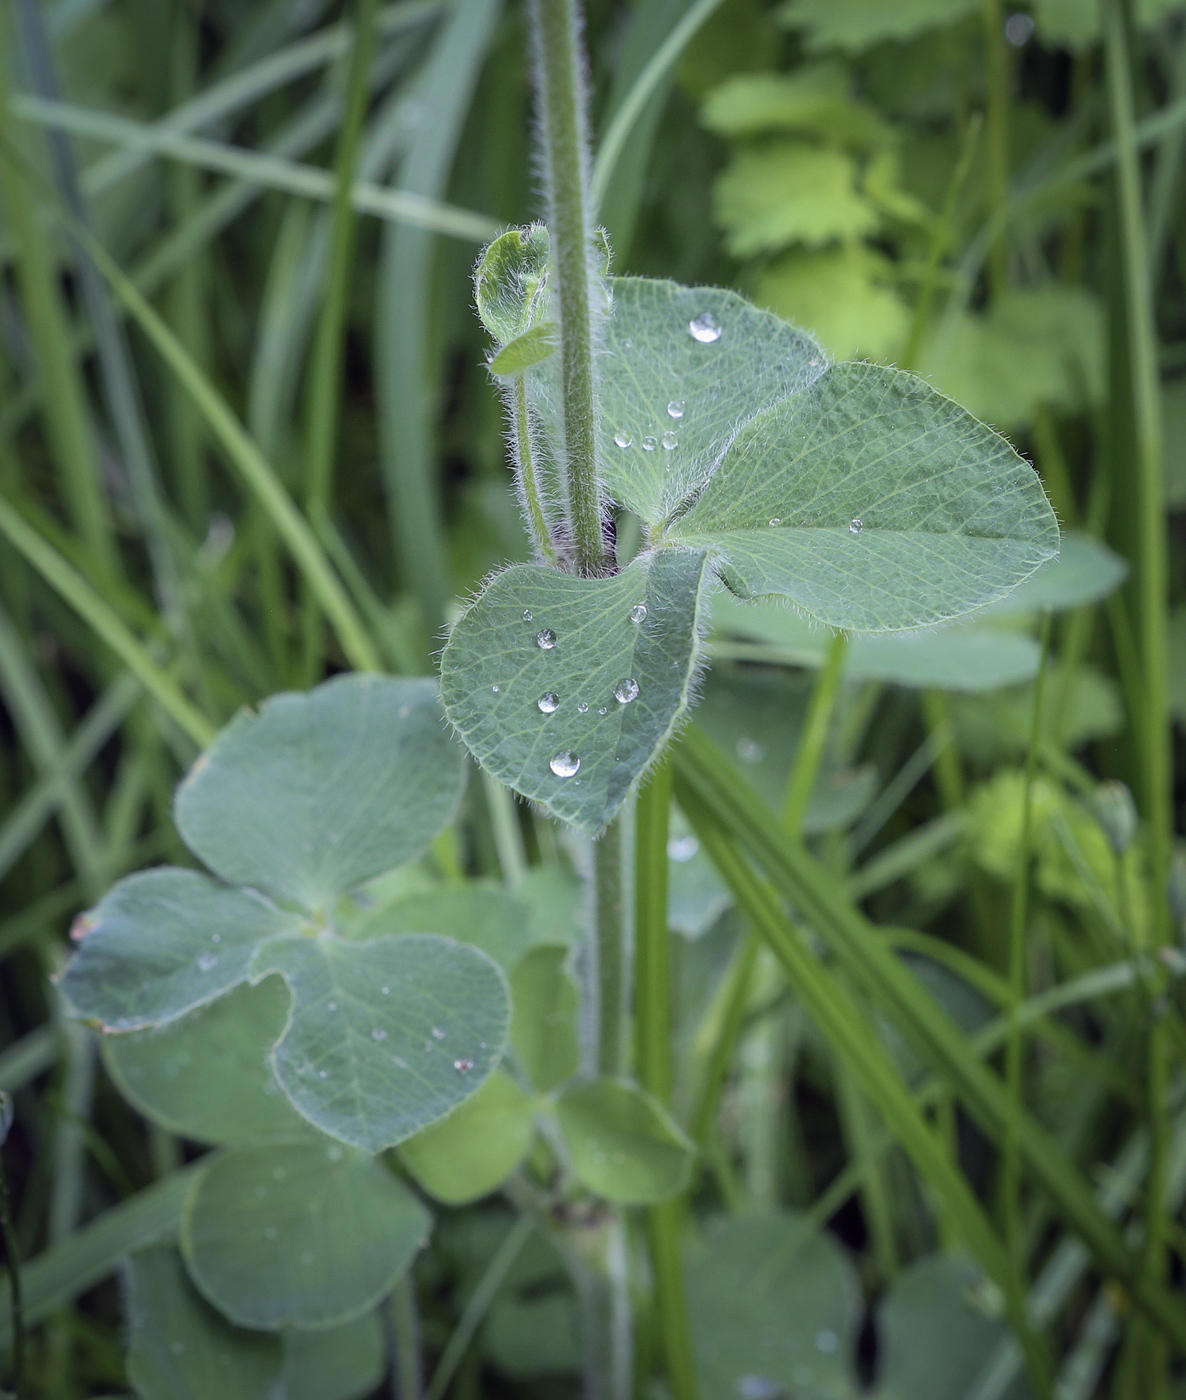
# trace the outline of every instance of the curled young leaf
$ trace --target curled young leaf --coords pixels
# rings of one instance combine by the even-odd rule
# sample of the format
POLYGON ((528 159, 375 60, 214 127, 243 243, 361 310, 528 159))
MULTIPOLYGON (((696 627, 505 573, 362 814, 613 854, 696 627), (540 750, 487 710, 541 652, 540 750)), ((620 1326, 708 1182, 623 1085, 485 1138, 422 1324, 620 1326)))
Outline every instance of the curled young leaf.
POLYGON ((484 326, 501 346, 526 333, 532 326, 545 298, 549 271, 550 244, 547 228, 540 223, 527 228, 510 230, 493 240, 484 251, 474 274, 475 297, 478 314, 484 326))

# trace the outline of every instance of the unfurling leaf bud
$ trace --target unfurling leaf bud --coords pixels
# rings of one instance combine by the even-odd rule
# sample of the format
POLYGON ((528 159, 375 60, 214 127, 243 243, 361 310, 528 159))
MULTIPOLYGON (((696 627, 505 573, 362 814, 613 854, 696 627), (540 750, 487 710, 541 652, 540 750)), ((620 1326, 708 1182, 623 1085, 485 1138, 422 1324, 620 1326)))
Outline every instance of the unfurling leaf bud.
POLYGON ((476 268, 474 278, 476 307, 482 323, 501 346, 523 335, 537 323, 544 309, 549 271, 550 244, 547 228, 540 223, 526 228, 510 230, 496 238, 485 250, 476 268))

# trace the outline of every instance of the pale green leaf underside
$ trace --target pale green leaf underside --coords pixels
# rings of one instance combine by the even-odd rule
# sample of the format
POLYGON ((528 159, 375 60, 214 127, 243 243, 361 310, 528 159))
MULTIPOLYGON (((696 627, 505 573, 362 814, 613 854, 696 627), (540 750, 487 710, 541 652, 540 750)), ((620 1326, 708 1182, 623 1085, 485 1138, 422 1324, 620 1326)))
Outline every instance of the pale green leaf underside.
POLYGON ((808 389, 775 405, 742 428, 705 490, 668 531, 673 541, 717 551, 716 568, 731 590, 743 598, 779 593, 822 622, 857 632, 893 631, 946 621, 1001 598, 1058 551, 1058 525, 1036 475, 1005 440, 913 376, 878 366, 852 363, 833 366, 808 389))
POLYGON ((197 1293, 185 1272, 180 1256, 172 1245, 155 1245, 131 1255, 124 1272, 128 1336, 127 1375, 141 1400, 271 1400, 282 1363, 280 1342, 275 1337, 234 1327, 197 1293))
POLYGON ((707 480, 738 428, 771 403, 807 385, 825 369, 827 357, 811 337, 732 292, 715 288, 687 288, 669 281, 625 278, 613 280, 613 314, 606 324, 604 350, 599 359, 601 420, 598 456, 607 493, 652 526, 664 521, 707 480), (709 313, 722 329, 716 341, 699 342, 689 329, 692 321, 709 313), (664 434, 674 434, 675 447, 663 447, 664 434), (630 438, 630 446, 621 447, 615 437, 630 438), (643 445, 647 438, 655 440, 651 451, 643 445), (669 404, 682 416, 673 418, 669 404))
POLYGON ((99 1021, 110 1030, 132 1030, 168 1022, 214 999, 244 981, 257 944, 264 939, 300 931, 300 921, 251 891, 229 889, 195 871, 163 866, 133 875, 119 882, 81 924, 86 935, 60 981, 63 990, 78 1016, 99 1021))
POLYGON ((479 950, 435 935, 410 935, 355 942, 328 935, 263 944, 252 968, 255 976, 279 971, 289 984, 294 1003, 291 1024, 273 1051, 273 1065, 282 1088, 303 1116, 327 1134, 373 1152, 398 1143, 449 1112, 480 1088, 502 1055, 508 1035, 510 1008, 506 978, 494 962, 479 950))
POLYGON ((256 987, 244 985, 162 1027, 102 1037, 104 1063, 124 1097, 144 1114, 178 1135, 203 1142, 224 1143, 302 1129, 305 1125, 280 1088, 269 1062, 269 1052, 283 1033, 292 1001, 282 980, 272 976, 256 987))
POLYGON ((241 1326, 270 1330, 286 1327, 317 1328, 341 1324, 370 1310, 387 1293, 427 1236, 431 1220, 423 1207, 380 1161, 323 1141, 296 1140, 233 1147, 213 1158, 195 1182, 182 1224, 182 1246, 191 1275, 203 1293, 222 1313, 241 1326))
POLYGON ((655 1100, 633 1085, 605 1078, 577 1085, 563 1094, 557 1102, 557 1113, 574 1173, 587 1187, 607 1199, 623 1204, 649 1204, 676 1196, 689 1182, 696 1149, 655 1100))
POLYGON ((305 694, 279 694, 265 701, 258 716, 244 712, 221 733, 178 790, 175 807, 177 826, 190 849, 227 882, 254 887, 312 910, 328 907, 335 897, 420 854, 451 818, 460 798, 463 778, 462 756, 442 719, 434 682, 361 674, 338 677, 305 694))
POLYGON ((696 551, 665 549, 639 559, 613 578, 584 579, 538 566, 514 566, 497 577, 455 626, 441 661, 441 690, 447 714, 481 765, 506 784, 586 832, 601 831, 668 736, 685 704, 695 664, 706 555, 696 551), (615 699, 615 688, 631 680, 638 686, 637 697, 624 704, 615 699), (538 705, 544 695, 556 696, 555 711, 545 714, 538 705), (540 647, 540 633, 555 635, 554 646, 540 647))

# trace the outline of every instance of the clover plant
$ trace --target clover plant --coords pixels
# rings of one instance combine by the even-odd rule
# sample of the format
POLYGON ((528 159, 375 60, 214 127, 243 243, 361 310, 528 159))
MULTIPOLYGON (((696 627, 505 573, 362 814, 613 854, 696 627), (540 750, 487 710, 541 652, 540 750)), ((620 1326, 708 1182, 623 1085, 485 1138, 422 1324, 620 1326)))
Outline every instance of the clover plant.
MULTIPOLYGON (((332 1394, 359 1394, 375 1371, 375 1313, 434 1226, 428 1201, 462 1204, 506 1185, 522 1202, 559 1177, 561 1197, 593 1203, 583 1222, 549 1218, 574 1270, 613 1275, 616 1207, 668 1202, 688 1186, 695 1150, 664 1104, 662 1033, 643 1023, 655 988, 635 990, 641 1032, 632 1079, 624 1050, 623 810, 662 758, 694 700, 714 596, 729 599, 729 625, 743 631, 746 602, 776 600, 820 629, 887 634, 954 619, 1002 599, 1058 551, 1059 530, 1036 475, 1004 439, 917 377, 879 364, 833 362, 812 338, 729 291, 608 274, 610 250, 590 210, 577 14, 567 0, 532 0, 547 222, 505 232, 484 251, 475 277, 477 311, 491 338, 490 371, 506 402, 517 491, 537 558, 492 575, 451 628, 436 681, 350 673, 236 717, 199 758, 176 794, 175 824, 201 869, 158 867, 123 879, 79 924, 61 988, 76 1015, 102 1027, 106 1065, 130 1101, 166 1128, 214 1148, 192 1176, 177 1253, 159 1245, 136 1255, 127 1275, 133 1381, 148 1395, 311 1393, 296 1376, 341 1364, 332 1394), (424 882, 463 797, 466 752, 493 778, 595 842, 591 927, 574 950, 566 921, 531 878, 510 889, 424 882)), ((584 1333, 604 1394, 622 1395, 630 1373, 603 1326, 584 1333)), ((848 1329, 843 1277, 811 1305, 848 1329)), ((667 877, 639 846, 639 907, 667 877)), ((791 1346, 767 1368, 797 1385, 791 1346)), ((722 1256, 745 1275, 749 1236, 722 1256)), ((666 832, 667 800, 638 829, 666 832)), ((697 1264, 690 1293, 695 1310, 704 1280, 697 1264)), ((651 972, 666 996, 662 955, 651 972)), ((848 1384, 839 1360, 822 1369, 848 1384)))

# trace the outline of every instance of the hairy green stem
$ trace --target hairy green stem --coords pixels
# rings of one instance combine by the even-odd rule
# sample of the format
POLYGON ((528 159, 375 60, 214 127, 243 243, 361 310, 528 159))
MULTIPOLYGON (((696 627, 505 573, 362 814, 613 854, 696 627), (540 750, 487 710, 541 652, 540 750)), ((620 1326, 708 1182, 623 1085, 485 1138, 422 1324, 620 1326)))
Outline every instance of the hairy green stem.
POLYGON ((510 392, 516 459, 518 467, 518 479, 526 508, 525 512, 533 542, 539 555, 552 565, 558 565, 558 557, 549 529, 542 501, 542 494, 536 469, 525 374, 515 376, 510 392))
MULTIPOLYGON (((672 776, 669 756, 654 770, 638 797, 635 845, 635 1071, 639 1084, 665 1106, 670 1107, 673 1079, 672 1050, 672 995, 668 919, 668 839, 672 776)), ((646 1215, 646 1233, 655 1289, 661 1345, 667 1378, 675 1400, 697 1400, 698 1392, 690 1332, 681 1251, 684 1208, 681 1199, 651 1206, 646 1215)))
POLYGON ((587 124, 576 0, 531 0, 530 12, 534 36, 549 220, 560 323, 565 445, 564 471, 575 569, 582 576, 599 576, 610 566, 603 540, 600 496, 596 467, 595 367, 593 350, 595 278, 592 256, 587 161, 587 124))

